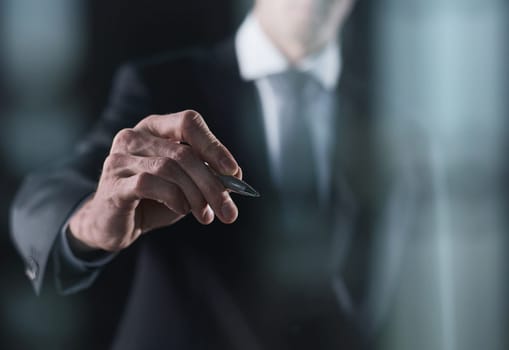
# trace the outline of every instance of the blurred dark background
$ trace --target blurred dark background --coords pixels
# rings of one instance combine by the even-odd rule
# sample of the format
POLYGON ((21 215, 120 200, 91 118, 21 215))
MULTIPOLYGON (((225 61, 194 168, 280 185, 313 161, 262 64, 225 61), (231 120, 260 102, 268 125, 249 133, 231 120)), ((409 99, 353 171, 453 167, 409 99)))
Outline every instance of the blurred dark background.
MULTIPOLYGON (((508 288, 507 156, 508 74, 509 37, 508 4, 505 0, 452 0, 448 1, 406 0, 361 0, 350 23, 354 45, 348 48, 355 64, 362 67, 370 78, 363 82, 371 91, 369 104, 383 122, 388 133, 404 132, 398 128, 400 119, 412 119, 430 138, 421 166, 432 174, 433 191, 419 216, 419 234, 408 245, 409 259, 402 271, 401 286, 394 292, 397 296, 380 343, 385 349, 506 349, 509 344, 505 329, 509 324, 507 296, 508 288)), ((49 293, 36 298, 24 273, 24 267, 9 238, 8 216, 10 203, 23 177, 31 171, 63 156, 98 117, 106 102, 114 70, 125 61, 183 47, 213 44, 233 34, 250 6, 250 0, 205 1, 134 0, 0 0, 0 165, 0 290, 0 349, 77 349, 76 340, 90 336, 102 324, 86 318, 80 322, 94 296, 92 292, 75 298, 57 298, 49 293)), ((398 135, 397 142, 412 142, 411 137, 398 135)))

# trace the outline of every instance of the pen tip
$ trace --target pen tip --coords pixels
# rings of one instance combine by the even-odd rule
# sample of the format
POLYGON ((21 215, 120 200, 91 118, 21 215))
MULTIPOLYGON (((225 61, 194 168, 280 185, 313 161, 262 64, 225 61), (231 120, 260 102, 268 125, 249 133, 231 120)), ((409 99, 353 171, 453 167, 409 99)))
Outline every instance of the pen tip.
POLYGON ((260 193, 251 186, 246 183, 245 184, 246 188, 245 191, 250 197, 257 198, 261 196, 260 193))

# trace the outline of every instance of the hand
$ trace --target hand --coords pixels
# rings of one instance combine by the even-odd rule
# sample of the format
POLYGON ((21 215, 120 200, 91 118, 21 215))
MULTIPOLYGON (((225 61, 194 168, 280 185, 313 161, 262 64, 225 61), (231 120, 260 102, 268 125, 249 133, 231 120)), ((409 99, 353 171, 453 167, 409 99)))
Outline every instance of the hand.
POLYGON ((211 224, 215 215, 224 223, 232 223, 237 219, 238 211, 228 192, 208 167, 217 173, 241 177, 241 170, 231 154, 210 131, 202 117, 195 111, 184 111, 174 114, 148 116, 132 129, 121 130, 114 138, 109 155, 105 160, 96 193, 71 218, 69 227, 73 237, 89 248, 110 251, 117 251, 128 247, 142 234, 154 229, 173 224, 191 212, 201 224, 211 224))

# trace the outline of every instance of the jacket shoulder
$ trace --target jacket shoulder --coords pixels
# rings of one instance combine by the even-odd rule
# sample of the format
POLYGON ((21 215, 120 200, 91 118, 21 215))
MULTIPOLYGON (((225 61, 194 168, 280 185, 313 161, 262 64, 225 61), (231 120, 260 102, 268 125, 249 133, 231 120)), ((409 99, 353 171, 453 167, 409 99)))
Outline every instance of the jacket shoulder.
POLYGON ((223 60, 216 45, 211 47, 200 47, 162 53, 146 58, 128 62, 121 67, 120 71, 124 71, 124 75, 135 76, 139 84, 145 88, 151 100, 151 105, 154 109, 153 113, 166 113, 181 109, 189 109, 200 100, 199 91, 203 91, 203 86, 208 86, 211 80, 215 80, 211 75, 220 67, 223 60))

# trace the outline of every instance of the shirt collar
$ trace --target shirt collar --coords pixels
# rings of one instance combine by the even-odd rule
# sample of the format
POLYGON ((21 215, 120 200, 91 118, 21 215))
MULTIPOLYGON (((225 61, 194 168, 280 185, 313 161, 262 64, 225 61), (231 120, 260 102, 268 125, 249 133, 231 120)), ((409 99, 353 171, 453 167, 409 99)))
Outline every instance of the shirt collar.
MULTIPOLYGON (((239 28, 236 34, 235 41, 235 47, 241 75, 242 79, 249 81, 256 80, 267 76, 271 74, 281 73, 290 68, 290 64, 281 52, 275 46, 264 32, 255 16, 251 12, 239 28)), ((338 45, 334 39, 320 51, 305 58, 297 65, 297 69, 308 72, 321 82, 326 89, 333 89, 337 84, 341 69, 341 58, 338 45)))

